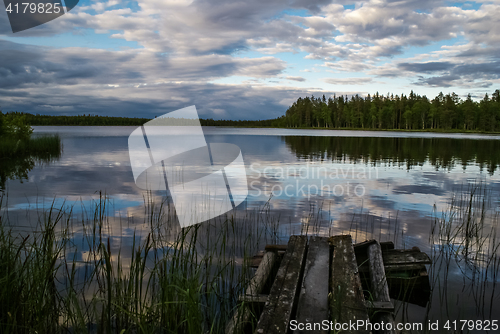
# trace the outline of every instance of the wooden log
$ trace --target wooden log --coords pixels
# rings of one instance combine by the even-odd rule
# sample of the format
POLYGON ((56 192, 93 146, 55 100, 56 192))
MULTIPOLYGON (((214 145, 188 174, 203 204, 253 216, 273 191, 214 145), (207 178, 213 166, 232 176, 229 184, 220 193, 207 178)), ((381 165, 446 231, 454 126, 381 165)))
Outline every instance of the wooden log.
POLYGON ((394 312, 394 306, 392 302, 371 301, 370 301, 366 301, 365 304, 367 309, 368 309, 372 312, 384 311, 387 312, 394 312))
MULTIPOLYGON (((330 250, 330 246, 327 238, 313 236, 310 238, 305 265, 302 283, 300 288, 300 292, 296 318, 298 323, 320 323, 325 320, 329 319, 328 295, 329 289, 329 284, 328 280, 329 274, 330 250)), ((328 331, 319 330, 315 330, 315 333, 328 333, 328 331)), ((310 331, 305 331, 295 330, 294 333, 305 333, 310 331)))
POLYGON ((264 251, 259 251, 257 254, 252 257, 249 261, 249 266, 253 268, 258 268, 260 264, 265 253, 264 251))
MULTIPOLYGON (((425 265, 422 270, 422 264, 417 264, 407 263, 409 264, 384 265, 384 270, 385 268, 386 273, 409 272, 414 272, 418 271, 425 270, 425 265)), ((367 262, 359 267, 359 272, 365 273, 369 272, 369 267, 367 262)))
POLYGON ((303 268, 304 258, 307 242, 307 236, 291 236, 288 245, 287 249, 280 266, 263 311, 255 331, 256 334, 284 334, 288 332, 288 327, 296 304, 300 277, 303 268))
POLYGON ((388 250, 383 252, 382 251, 383 260, 385 265, 413 264, 432 264, 432 262, 428 255, 418 250, 388 250))
POLYGON ((268 251, 286 251, 288 246, 289 245, 275 245, 269 244, 265 246, 265 250, 268 251))
MULTIPOLYGON (((330 241, 333 246, 333 253, 331 267, 331 283, 332 297, 330 301, 331 315, 331 320, 335 323, 339 323, 343 324, 351 322, 356 322, 360 320, 366 323, 369 321, 360 279, 358 272, 354 249, 350 235, 330 237, 330 241)), ((372 332, 364 328, 356 331, 352 330, 343 331, 343 333, 370 333, 372 332)))
POLYGON ((249 284, 245 293, 247 295, 257 295, 261 293, 274 266, 277 260, 277 254, 273 252, 266 252, 263 257, 261 262, 255 274, 249 284))
POLYGON ((260 294, 269 278, 278 257, 276 253, 272 252, 266 252, 263 256, 259 266, 255 274, 251 280, 244 295, 239 297, 239 301, 249 305, 244 304, 239 306, 233 317, 226 326, 226 334, 234 334, 243 332, 244 328, 252 319, 252 306, 260 303, 256 299, 262 301, 263 297, 260 294))
POLYGON ((257 268, 259 267, 263 257, 261 256, 253 256, 249 261, 249 266, 252 268, 257 268))
POLYGON ((366 241, 354 244, 353 245, 354 248, 356 252, 360 249, 364 249, 363 250, 376 241, 373 239, 369 240, 366 240, 366 241))
MULTIPOLYGON (((389 289, 390 298, 400 300, 406 302, 425 307, 430 299, 431 292, 429 279, 425 265, 408 265, 409 268, 403 265, 399 265, 393 270, 388 270, 388 266, 385 266, 387 282, 389 289)), ((370 290, 370 282, 368 266, 360 268, 361 281, 365 290, 370 290)))
MULTIPOLYGON (((382 251, 379 243, 375 242, 368 246, 368 253, 370 273, 371 292, 373 297, 373 302, 383 302, 392 303, 390 297, 387 283, 382 254, 382 251)), ((389 334, 395 334, 395 323, 393 314, 390 312, 381 312, 379 311, 374 314, 372 318, 373 323, 392 323, 392 329, 390 330, 386 327, 382 330, 378 331, 378 333, 389 334)))
POLYGON ((265 304, 268 298, 268 295, 266 294, 252 295, 246 295, 244 294, 239 296, 239 302, 251 304, 265 304))
POLYGON ((380 244, 382 251, 391 250, 395 248, 395 246, 393 242, 391 241, 387 241, 385 242, 380 242, 380 244))
MULTIPOLYGON (((384 250, 382 254, 384 266, 386 272, 407 271, 414 271, 421 270, 423 265, 425 271, 425 264, 431 264, 432 261, 427 254, 419 251, 411 250, 384 250)), ((367 254, 357 254, 358 266, 360 266, 360 272, 365 272, 369 271, 367 254)))
MULTIPOLYGON (((355 253, 358 265, 358 266, 366 268, 366 270, 368 270, 367 266, 368 262, 368 255, 367 257, 368 250, 368 246, 377 242, 376 241, 375 239, 371 239, 373 240, 368 240, 354 245, 355 253)), ((381 242, 380 245, 383 253, 387 251, 395 249, 394 248, 394 243, 392 242, 381 242)))
MULTIPOLYGON (((366 251, 366 250, 368 246, 376 241, 375 239, 371 239, 360 243, 353 244, 356 254, 360 251, 366 251)), ((380 242, 380 244, 382 251, 391 250, 395 248, 394 243, 391 241, 388 241, 384 242, 380 242)))

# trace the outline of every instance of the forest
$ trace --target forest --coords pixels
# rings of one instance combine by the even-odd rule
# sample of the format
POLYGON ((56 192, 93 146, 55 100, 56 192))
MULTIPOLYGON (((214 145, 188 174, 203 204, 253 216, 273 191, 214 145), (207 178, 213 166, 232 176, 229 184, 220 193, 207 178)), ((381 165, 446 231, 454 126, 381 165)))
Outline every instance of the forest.
MULTIPOLYGON (((146 118, 114 117, 109 116, 89 115, 76 115, 72 116, 60 115, 44 115, 19 112, 10 112, 2 114, 0 110, 0 123, 3 119, 7 122, 22 118, 25 123, 31 126, 140 126, 152 119, 146 118)), ((200 119, 201 126, 220 126, 243 127, 267 127, 276 126, 276 119, 266 120, 224 120, 200 119)), ((170 125, 197 125, 190 119, 169 119, 170 125)))
MULTIPOLYGON (((274 119, 262 120, 227 120, 199 119, 202 126, 260 127, 303 128, 358 129, 370 130, 447 131, 488 132, 500 132, 500 90, 497 89, 491 96, 487 94, 479 101, 473 100, 470 94, 464 100, 454 93, 445 94, 441 93, 432 99, 416 94, 412 90, 409 95, 368 95, 364 97, 359 95, 345 96, 300 97, 288 108, 283 116, 274 119)), ((110 126, 139 126, 150 120, 149 118, 136 118, 101 116, 96 115, 54 116, 14 112, 4 114, 0 114, 6 121, 22 116, 25 122, 31 126, 41 125, 110 126)), ((174 125, 192 125, 192 121, 178 120, 174 125)))
POLYGON ((453 93, 445 95, 441 93, 431 100, 425 96, 421 96, 412 92, 408 95, 392 95, 382 96, 377 93, 373 96, 369 95, 363 98, 358 95, 351 96, 350 100, 347 96, 334 96, 327 99, 324 95, 319 98, 313 96, 298 99, 286 112, 285 116, 278 119, 281 127, 351 128, 362 129, 389 129, 412 130, 449 130, 495 132, 500 131, 500 90, 497 89, 491 97, 487 94, 478 102, 473 100, 470 94, 465 100, 459 98, 457 94, 453 93))

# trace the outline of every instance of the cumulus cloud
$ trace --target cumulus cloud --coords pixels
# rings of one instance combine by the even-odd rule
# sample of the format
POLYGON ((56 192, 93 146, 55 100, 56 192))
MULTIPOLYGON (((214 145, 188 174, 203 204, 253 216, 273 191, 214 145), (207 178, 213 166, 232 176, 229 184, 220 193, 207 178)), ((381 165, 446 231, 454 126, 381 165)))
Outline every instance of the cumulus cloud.
MULTIPOLYGON (((47 89, 41 86, 18 90, 15 97, 8 91, 0 89, 0 94, 8 97, 2 100, 12 106, 9 110, 13 110, 53 114, 93 114, 151 118, 164 113, 195 104, 201 117, 205 118, 228 119, 267 119, 281 116, 297 96, 314 94, 318 96, 319 92, 280 86, 271 87, 244 85, 232 85, 197 83, 170 82, 153 85, 131 86, 120 86, 116 87, 79 85, 59 87, 55 89, 47 89)), ((335 92, 322 91, 329 96, 335 92)))
POLYGON ((450 68, 442 71, 438 70, 431 72, 442 72, 439 74, 427 77, 420 77, 415 84, 426 85, 434 87, 445 87, 460 86, 472 88, 476 87, 487 88, 500 81, 500 61, 495 62, 468 64, 458 64, 450 66, 450 68))
POLYGON ((302 82, 306 81, 306 79, 302 77, 296 76, 287 76, 286 79, 289 80, 293 81, 302 82))
POLYGON ((433 87, 485 87, 499 82, 500 2, 490 1, 475 9, 439 0, 382 0, 362 1, 340 0, 266 0, 244 1, 220 0, 139 0, 132 6, 112 0, 105 2, 92 2, 87 6, 78 6, 57 20, 12 36, 6 15, 0 16, 0 35, 9 35, 9 41, 0 39, 0 90, 12 107, 58 111, 79 110, 151 110, 151 114, 162 108, 172 108, 196 101, 219 117, 246 118, 260 118, 256 115, 282 114, 285 102, 308 90, 276 86, 284 77, 290 84, 307 81, 304 77, 282 75, 288 68, 298 66, 278 56, 287 53, 299 55, 305 65, 309 61, 311 71, 344 72, 353 72, 346 78, 324 78, 323 82, 342 85, 368 85, 377 83, 374 78, 407 78, 415 84, 433 87), (55 48, 24 45, 24 37, 48 37, 67 32, 81 35, 87 28, 114 38, 137 43, 139 48, 118 50, 77 47, 55 48), (243 77, 251 79, 228 85, 213 84, 218 79, 243 77), (438 51, 420 52, 419 48, 435 43, 444 44, 438 51), (255 109, 256 100, 266 105, 255 109), (238 94, 243 96, 237 108, 238 94))
POLYGON ((397 65, 399 69, 405 70, 406 71, 410 71, 418 73, 430 73, 438 71, 444 71, 450 69, 454 65, 449 62, 428 62, 424 63, 400 63, 397 65))
POLYGON ((351 78, 327 78, 323 79, 324 82, 335 85, 358 85, 368 83, 373 81, 373 79, 369 77, 355 77, 351 78))
POLYGON ((0 41, 0 48, 3 56, 0 65, 0 88, 6 88, 27 87, 42 84, 70 85, 75 84, 95 84, 136 85, 142 83, 152 84, 168 81, 206 81, 233 75, 239 75, 259 78, 276 76, 282 72, 285 68, 284 62, 274 57, 250 58, 239 58, 222 55, 210 55, 195 57, 169 57, 145 50, 110 51, 106 50, 75 48, 53 49, 41 47, 19 45, 11 42, 0 41))

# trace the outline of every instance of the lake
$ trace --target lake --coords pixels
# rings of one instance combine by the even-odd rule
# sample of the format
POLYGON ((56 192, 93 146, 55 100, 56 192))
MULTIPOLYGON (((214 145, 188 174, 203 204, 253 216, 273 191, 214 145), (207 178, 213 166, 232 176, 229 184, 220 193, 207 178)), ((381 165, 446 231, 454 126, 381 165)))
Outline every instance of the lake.
MULTIPOLYGON (((290 234, 303 233, 326 235, 351 234, 357 243, 373 237, 381 241, 394 241, 397 249, 416 246, 434 257, 435 264, 430 270, 431 282, 435 288, 429 309, 409 305, 410 316, 407 320, 422 322, 426 319, 500 319, 500 309, 492 307, 498 304, 500 296, 495 288, 499 263, 487 261, 486 257, 498 256, 499 250, 474 249, 485 259, 471 265, 447 262, 448 270, 444 276, 441 264, 445 243, 436 231, 436 219, 441 219, 452 203, 467 206, 468 194, 476 189, 476 195, 487 199, 486 216, 480 219, 487 243, 494 245, 496 240, 486 238, 497 231, 500 193, 500 135, 454 134, 329 130, 254 129, 203 127, 207 143, 229 143, 240 147, 246 169, 248 186, 248 198, 230 213, 237 217, 252 212, 273 221, 275 242, 285 243, 290 234)), ((2 209, 4 216, 8 210, 10 225, 26 234, 35 226, 40 213, 52 207, 72 208, 74 216, 90 215, 87 211, 104 193, 110 204, 107 214, 116 219, 109 235, 114 238, 121 238, 120 247, 131 245, 137 236, 147 233, 147 229, 139 223, 144 216, 145 203, 149 197, 164 198, 166 193, 159 191, 149 194, 136 186, 131 169, 128 147, 128 137, 136 127, 35 127, 34 135, 59 134, 64 150, 60 158, 51 162, 34 164, 25 179, 7 179, 2 209)), ((452 247, 459 247, 461 242, 451 242, 452 247)))

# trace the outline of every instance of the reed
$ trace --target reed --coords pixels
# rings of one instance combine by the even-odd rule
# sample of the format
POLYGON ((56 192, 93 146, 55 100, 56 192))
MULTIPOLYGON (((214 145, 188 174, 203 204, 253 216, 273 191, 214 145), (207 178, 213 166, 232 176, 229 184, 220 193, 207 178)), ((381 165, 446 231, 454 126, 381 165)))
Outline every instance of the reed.
MULTIPOLYGON (((258 210, 233 211, 216 219, 183 229, 179 229, 171 203, 146 192, 143 207, 144 213, 140 219, 116 217, 112 203, 103 193, 91 204, 78 210, 74 207, 52 207, 38 213, 37 225, 27 233, 16 230, 16 223, 9 221, 8 208, 0 206, 0 333, 223 333, 226 324, 238 307, 237 300, 251 279, 252 271, 246 264, 249 258, 270 243, 283 243, 288 237, 291 224, 282 224, 273 214, 269 202, 258 210), (127 245, 123 240, 132 240, 127 245)), ((440 217, 433 218, 429 235, 429 251, 434 264, 429 267, 433 298, 429 304, 425 321, 436 319, 460 319, 464 312, 451 293, 448 283, 458 270, 463 277, 462 291, 477 309, 476 318, 491 318, 498 298, 497 285, 500 267, 500 242, 497 237, 498 217, 493 196, 482 183, 456 192, 447 209, 440 217)), ((387 236, 404 243, 404 238, 397 219, 374 219, 369 216, 366 223, 353 219, 349 232, 361 238, 387 236)), ((321 210, 313 206, 301 229, 304 234, 324 233, 320 217, 321 210)), ((397 305, 402 321, 409 321, 407 306, 397 305)), ((331 228, 330 234, 341 233, 331 228)))
POLYGON ((12 137, 4 136, 0 138, 0 156, 4 158, 24 156, 31 156, 40 159, 51 159, 55 156, 60 156, 62 146, 60 138, 58 135, 51 135, 49 136, 43 136, 31 137, 27 139, 19 139, 12 137))
POLYGON ((148 195, 144 207, 147 214, 142 224, 149 226, 146 235, 132 234, 132 246, 123 246, 111 227, 113 222, 109 200, 102 194, 78 219, 71 208, 51 208, 39 215, 38 224, 32 233, 23 236, 11 228, 5 210, 0 221, 0 332, 6 333, 154 333, 220 333, 236 307, 237 297, 246 286, 251 277, 250 269, 242 263, 266 243, 272 242, 273 236, 268 236, 255 223, 258 214, 243 214, 237 219, 232 215, 180 230, 173 228, 175 217, 168 203, 155 201, 148 195))
POLYGON ((450 202, 448 210, 442 213, 441 217, 435 217, 431 229, 429 240, 431 247, 431 256, 434 262, 430 269, 430 276, 434 289, 433 298, 438 298, 441 305, 442 316, 451 319, 458 319, 462 316, 475 317, 479 319, 491 319, 498 297, 497 286, 500 267, 500 241, 497 236, 499 223, 499 213, 496 209, 493 194, 483 183, 468 184, 467 189, 461 189, 455 193, 450 202), (461 293, 461 298, 459 298, 449 290, 448 279, 457 272, 462 276, 461 293), (475 306, 476 315, 462 314, 460 305, 465 301, 475 306))

